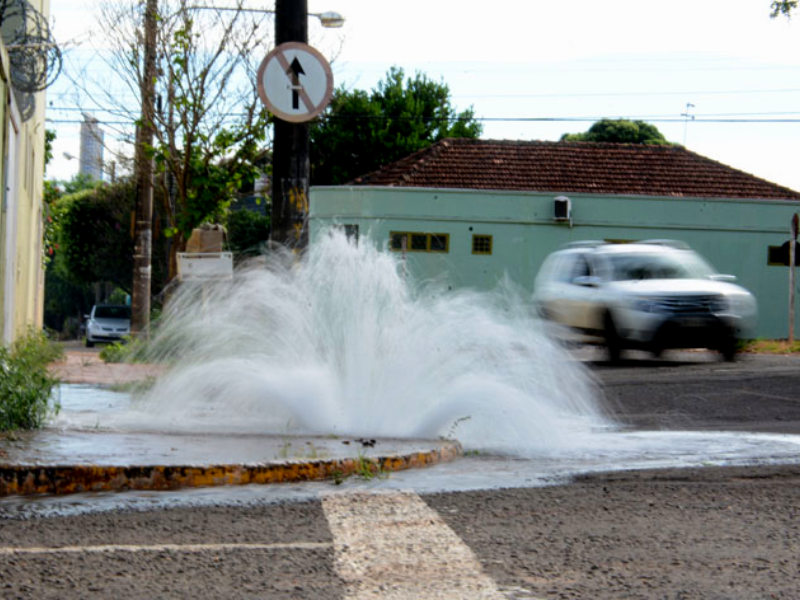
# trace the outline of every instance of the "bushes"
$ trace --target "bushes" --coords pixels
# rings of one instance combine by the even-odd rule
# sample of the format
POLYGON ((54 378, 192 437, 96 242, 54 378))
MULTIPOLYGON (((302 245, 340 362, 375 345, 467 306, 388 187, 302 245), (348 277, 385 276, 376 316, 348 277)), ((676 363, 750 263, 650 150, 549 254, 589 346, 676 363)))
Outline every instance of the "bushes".
POLYGON ((247 209, 242 209, 229 213, 227 219, 227 231, 230 250, 234 253, 237 259, 259 255, 265 242, 269 239, 270 227, 270 222, 269 218, 255 211, 247 209))
POLYGON ((60 407, 56 404, 51 405, 51 391, 58 381, 49 374, 46 365, 62 356, 62 349, 49 341, 44 333, 31 332, 13 344, 10 348, 0 345, 0 431, 19 429, 34 429, 41 426, 51 411, 57 412, 60 407))

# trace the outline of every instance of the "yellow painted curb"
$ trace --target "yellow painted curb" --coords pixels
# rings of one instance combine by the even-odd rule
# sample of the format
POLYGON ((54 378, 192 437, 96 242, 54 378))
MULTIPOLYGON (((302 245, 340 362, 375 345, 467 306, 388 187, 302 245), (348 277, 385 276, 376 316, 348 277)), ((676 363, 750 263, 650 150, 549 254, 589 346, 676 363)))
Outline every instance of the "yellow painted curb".
POLYGON ((455 459, 463 454, 461 446, 456 442, 443 441, 439 448, 399 456, 346 458, 342 459, 258 464, 194 466, 105 466, 87 465, 65 466, 14 466, 0 465, 0 496, 42 494, 64 494, 103 491, 148 490, 171 490, 184 488, 232 485, 281 483, 343 478, 368 470, 373 473, 398 471, 429 466, 455 459))

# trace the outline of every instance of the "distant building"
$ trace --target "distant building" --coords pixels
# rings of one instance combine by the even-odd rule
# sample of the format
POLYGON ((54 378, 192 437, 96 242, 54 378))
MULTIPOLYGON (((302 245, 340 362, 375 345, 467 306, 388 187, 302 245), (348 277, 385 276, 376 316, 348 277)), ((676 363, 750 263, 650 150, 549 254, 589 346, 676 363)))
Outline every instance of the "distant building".
POLYGON ((800 194, 689 151, 683 147, 575 142, 531 142, 447 139, 343 186, 313 187, 310 196, 310 227, 311 245, 323 229, 332 225, 402 255, 409 270, 419 280, 435 278, 451 288, 491 289, 506 275, 522 288, 531 291, 535 277, 546 255, 567 243, 582 240, 630 241, 656 238, 683 240, 707 258, 720 272, 733 275, 757 296, 759 306, 758 337, 787 338, 788 295, 786 246, 792 215, 800 211, 800 194))
POLYGON ((100 129, 99 120, 87 113, 82 113, 84 120, 81 124, 80 139, 79 173, 91 176, 94 179, 100 181, 103 177, 103 168, 104 132, 100 129))

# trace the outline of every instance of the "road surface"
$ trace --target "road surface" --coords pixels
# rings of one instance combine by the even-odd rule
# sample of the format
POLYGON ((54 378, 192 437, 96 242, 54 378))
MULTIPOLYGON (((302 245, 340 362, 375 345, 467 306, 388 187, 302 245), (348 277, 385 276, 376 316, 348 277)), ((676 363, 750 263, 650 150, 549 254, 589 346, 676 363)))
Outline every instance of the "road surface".
MULTIPOLYGON (((344 598, 701 598, 800 598, 800 455, 796 465, 718 467, 592 474, 557 486, 418 495, 413 490, 366 494, 334 487, 310 501, 190 506, 182 504, 137 510, 88 511, 41 517, 0 507, 0 598, 344 598)), ((632 362, 616 367, 593 363, 592 368, 602 384, 609 408, 630 428, 758 431, 800 435, 800 358, 751 357, 732 365, 689 354, 661 362, 632 362)))

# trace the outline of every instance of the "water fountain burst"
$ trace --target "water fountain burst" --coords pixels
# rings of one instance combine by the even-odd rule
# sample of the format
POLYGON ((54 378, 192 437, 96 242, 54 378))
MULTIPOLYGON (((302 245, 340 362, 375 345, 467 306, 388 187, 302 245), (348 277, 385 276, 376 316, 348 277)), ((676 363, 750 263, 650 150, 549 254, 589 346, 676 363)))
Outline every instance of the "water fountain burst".
POLYGON ((595 401, 596 389, 587 371, 546 335, 525 297, 506 283, 493 292, 451 291, 435 284, 413 285, 405 278, 394 255, 377 250, 368 243, 351 244, 343 235, 331 232, 320 239, 299 263, 284 255, 238 272, 234 282, 220 283, 203 291, 184 286, 174 298, 153 345, 175 365, 136 406, 141 427, 183 431, 326 434, 377 437, 455 437, 467 448, 539 453, 570 447, 592 431, 610 425, 595 401))

